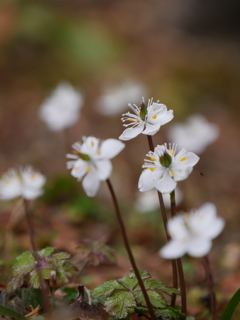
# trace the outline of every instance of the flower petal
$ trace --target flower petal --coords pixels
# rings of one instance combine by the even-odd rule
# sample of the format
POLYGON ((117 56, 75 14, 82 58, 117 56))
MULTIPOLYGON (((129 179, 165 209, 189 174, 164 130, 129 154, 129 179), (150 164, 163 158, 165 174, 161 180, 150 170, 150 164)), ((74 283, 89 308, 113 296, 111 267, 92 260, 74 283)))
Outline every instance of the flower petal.
POLYGON ((162 111, 154 112, 154 111, 149 114, 147 121, 151 124, 158 124, 159 126, 159 127, 169 122, 173 119, 174 115, 173 114, 173 110, 171 110, 167 111, 163 109, 162 111))
POLYGON ((99 160, 101 161, 97 161, 96 160, 95 165, 97 169, 96 172, 98 179, 102 181, 108 179, 110 177, 112 169, 112 165, 110 161, 108 160, 99 160))
POLYGON ((84 178, 82 182, 82 185, 84 190, 89 197, 94 197, 96 194, 99 188, 100 182, 98 178, 97 177, 95 172, 89 171, 87 174, 84 178))
POLYGON ((89 163, 86 161, 81 160, 83 159, 78 159, 75 163, 73 168, 71 172, 72 176, 76 178, 78 178, 78 180, 81 180, 84 175, 86 174, 87 170, 88 166, 89 168, 89 163))
POLYGON ((158 190, 162 193, 171 193, 176 187, 177 183, 173 180, 168 171, 165 171, 162 177, 162 178, 157 181, 155 186, 157 190, 158 190))
POLYGON ((212 242, 210 240, 203 238, 192 238, 188 243, 187 253, 191 256, 194 257, 202 257, 206 255, 210 250, 212 246, 212 242))
POLYGON ((195 154, 184 149, 182 149, 175 157, 173 166, 181 166, 181 168, 188 167, 188 166, 192 166, 196 165, 200 158, 195 154))
POLYGON ((129 128, 128 128, 123 132, 119 138, 121 140, 125 141, 135 138, 137 136, 143 131, 144 127, 144 123, 143 122, 141 123, 137 126, 129 128))
POLYGON ((159 252, 160 256, 166 259, 175 259, 181 257, 186 253, 187 249, 187 245, 186 243, 174 240, 171 240, 165 245, 163 247, 159 252))
POLYGON ((117 155, 119 153, 120 153, 125 146, 125 144, 120 141, 116 139, 108 139, 104 141, 103 142, 99 150, 100 154, 100 157, 107 159, 111 159, 117 155))
POLYGON ((98 151, 99 147, 99 139, 96 138, 92 136, 88 137, 87 137, 81 147, 81 153, 89 155, 91 158, 95 157, 98 151))
POLYGON ((148 122, 146 122, 146 128, 142 133, 146 135, 153 135, 157 132, 159 131, 160 127, 160 125, 158 124, 152 124, 148 122))
POLYGON ((149 169, 145 169, 140 176, 139 180, 138 185, 139 190, 142 192, 150 190, 154 188, 158 179, 162 176, 162 172, 158 171, 152 171, 149 169))

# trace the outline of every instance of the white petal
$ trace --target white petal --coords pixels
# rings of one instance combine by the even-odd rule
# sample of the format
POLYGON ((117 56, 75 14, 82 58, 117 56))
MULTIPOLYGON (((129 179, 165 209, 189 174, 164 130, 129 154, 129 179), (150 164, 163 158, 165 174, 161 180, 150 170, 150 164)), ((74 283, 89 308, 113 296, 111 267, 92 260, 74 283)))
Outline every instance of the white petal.
POLYGON ((187 249, 186 243, 174 240, 170 240, 159 252, 160 256, 166 259, 175 259, 181 257, 186 253, 187 249))
POLYGON ((140 176, 139 180, 138 185, 139 190, 142 192, 150 190, 154 188, 157 180, 162 176, 162 173, 159 171, 152 171, 149 169, 145 169, 140 176))
POLYGON ((119 153, 120 153, 125 146, 125 144, 120 141, 116 139, 106 139, 108 140, 103 141, 99 151, 100 153, 100 157, 102 157, 106 159, 111 159, 117 155, 119 153))
POLYGON ((24 187, 22 190, 22 197, 27 200, 31 200, 36 198, 42 195, 43 194, 43 190, 41 189, 35 189, 27 187, 24 187))
POLYGON ((144 123, 140 123, 139 125, 133 128, 132 126, 132 128, 128 128, 123 132, 119 138, 121 140, 126 141, 134 138, 139 135, 143 131, 144 127, 144 123))
POLYGON ((83 159, 78 159, 75 163, 73 168, 71 172, 72 176, 78 179, 79 180, 81 180, 84 175, 86 174, 88 166, 89 168, 90 166, 90 164, 86 161, 81 160, 83 159))
POLYGON ((84 190, 89 197, 94 197, 96 194, 99 188, 100 182, 97 177, 95 173, 90 171, 84 178, 82 182, 82 185, 84 190))
POLYGON ((188 243, 187 253, 191 256, 194 257, 202 257, 206 255, 210 250, 212 246, 212 242, 210 240, 202 238, 192 238, 188 243))
POLYGON ((174 160, 174 164, 175 166, 179 165, 179 167, 183 168, 188 166, 192 166, 196 165, 200 158, 195 154, 191 152, 189 152, 184 149, 183 149, 175 156, 174 160))
POLYGON ((160 125, 158 124, 151 124, 147 122, 146 124, 146 128, 142 133, 146 135, 153 135, 157 132, 159 131, 160 127, 160 125))
POLYGON ((173 240, 187 239, 189 237, 189 233, 185 225, 184 215, 183 214, 179 214, 168 221, 167 228, 169 234, 173 240))
POLYGON ((92 136, 88 137, 87 137, 81 147, 81 153, 89 155, 92 158, 94 158, 97 154, 99 150, 99 139, 96 138, 92 136))
POLYGON ((98 179, 102 181, 108 179, 110 177, 112 169, 112 165, 110 161, 108 160, 99 160, 101 161, 97 161, 96 160, 95 165, 97 169, 97 172, 96 172, 98 179))
POLYGON ((162 178, 157 181, 155 186, 157 190, 158 190, 162 193, 170 193, 175 189, 177 184, 172 178, 168 172, 169 171, 165 171, 165 172, 162 177, 162 178))
POLYGON ((163 111, 157 112, 151 112, 151 113, 148 117, 148 122, 152 124, 159 124, 157 125, 161 126, 169 122, 173 119, 173 110, 170 110, 166 112, 164 109, 163 111))
POLYGON ((170 165, 170 169, 173 173, 174 171, 174 175, 173 177, 174 181, 182 181, 184 180, 189 176, 193 169, 192 167, 187 167, 183 169, 179 170, 179 167, 175 172, 175 168, 177 167, 171 166, 170 165))
POLYGON ((15 198, 21 195, 21 189, 22 185, 19 177, 17 172, 15 170, 11 169, 6 173, 5 173, 0 181, 0 199, 5 200, 10 200, 15 198))

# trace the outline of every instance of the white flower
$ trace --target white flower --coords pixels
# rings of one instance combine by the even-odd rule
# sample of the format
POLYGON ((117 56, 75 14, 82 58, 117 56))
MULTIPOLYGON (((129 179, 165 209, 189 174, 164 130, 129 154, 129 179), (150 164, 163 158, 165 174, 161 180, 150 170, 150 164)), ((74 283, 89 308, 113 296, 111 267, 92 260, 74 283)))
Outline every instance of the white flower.
POLYGON ((114 139, 108 139, 102 142, 98 139, 94 137, 90 136, 91 137, 83 137, 83 144, 77 143, 79 142, 73 144, 74 154, 67 154, 67 157, 74 160, 67 162, 67 168, 72 169, 71 174, 79 180, 83 178, 82 185, 86 193, 90 197, 94 197, 98 190, 101 181, 103 181, 109 178, 111 174, 112 169, 112 165, 109 160, 116 156, 125 146, 121 141, 114 139))
POLYGON ((104 94, 99 98, 97 102, 96 107, 97 112, 103 115, 108 116, 112 116, 120 113, 124 111, 129 101, 141 100, 141 97, 146 94, 146 90, 144 86, 138 83, 135 83, 131 81, 126 81, 119 86, 110 87, 106 89, 104 94))
POLYGON ((145 164, 143 166, 145 169, 140 176, 138 186, 140 191, 144 192, 155 188, 162 193, 171 193, 176 187, 177 181, 181 181, 187 178, 192 171, 194 165, 199 161, 199 157, 193 153, 187 151, 183 149, 175 155, 176 151, 176 144, 171 145, 170 143, 168 149, 166 144, 164 145, 158 145, 154 150, 154 152, 150 151, 147 155, 151 160, 145 160, 145 164))
POLYGON ((66 83, 60 83, 53 92, 51 96, 45 100, 43 104, 40 107, 39 114, 41 119, 46 123, 50 130, 55 131, 59 131, 64 129, 74 124, 78 121, 80 114, 80 109, 83 104, 83 99, 82 95, 73 88, 70 84, 66 83))
POLYGON ((7 173, 3 174, 2 178, 0 181, 0 199, 5 200, 9 200, 21 196, 25 199, 28 200, 34 199, 40 196, 43 192, 42 188, 46 181, 46 178, 40 173, 35 170, 30 166, 26 166, 25 168, 20 168, 19 170, 11 169, 8 170, 7 173))
POLYGON ((208 145, 214 142, 218 138, 219 134, 219 129, 216 124, 209 123, 205 117, 199 114, 195 114, 188 118, 186 123, 180 124, 176 124, 171 126, 168 132, 168 137, 170 141, 175 141, 178 145, 180 147, 184 146, 187 149, 193 152, 202 153, 208 145))
POLYGON ((219 217, 217 217, 215 205, 211 203, 205 203, 197 210, 193 211, 188 214, 187 213, 176 216, 170 220, 169 220, 167 228, 171 239, 159 252, 162 257, 168 259, 173 259, 178 258, 182 256, 187 252, 190 256, 197 257, 201 257, 206 255, 210 250, 212 246, 212 239, 216 238, 220 234, 224 227, 225 223, 223 219, 219 217))
POLYGON ((130 123, 123 125, 128 128, 122 134, 119 138, 120 139, 125 141, 134 138, 141 133, 148 135, 153 135, 158 132, 161 126, 167 123, 173 119, 173 110, 168 111, 166 106, 163 104, 153 102, 152 99, 148 101, 148 105, 147 108, 143 99, 142 103, 140 107, 134 104, 129 104, 129 107, 133 110, 134 114, 127 112, 121 120, 124 122, 129 121, 130 123))
MULTIPOLYGON (((155 189, 150 190, 143 193, 141 192, 138 197, 135 205, 137 210, 141 213, 145 213, 157 210, 159 209, 159 201, 157 193, 155 189)), ((175 195, 176 205, 178 205, 181 203, 183 196, 181 191, 177 186, 175 190, 175 195)), ((163 196, 164 204, 166 208, 170 208, 171 206, 170 198, 170 194, 166 193, 163 196)))

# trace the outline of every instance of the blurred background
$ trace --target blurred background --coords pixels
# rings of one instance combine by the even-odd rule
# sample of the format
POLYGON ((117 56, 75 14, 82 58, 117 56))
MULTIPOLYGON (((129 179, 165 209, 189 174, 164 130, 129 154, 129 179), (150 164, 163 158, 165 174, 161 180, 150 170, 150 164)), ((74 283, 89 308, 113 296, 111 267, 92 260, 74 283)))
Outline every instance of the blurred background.
MULTIPOLYGON (((103 182, 96 198, 92 199, 86 197, 81 187, 66 168, 66 153, 70 153, 72 143, 90 135, 103 139, 119 137, 123 130, 121 114, 128 111, 128 102, 139 104, 144 94, 146 100, 152 97, 174 110, 175 119, 160 130, 153 138, 155 145, 169 141, 168 129, 176 123, 184 123, 190 115, 202 114, 210 124, 215 125, 219 133, 213 143, 200 152, 200 161, 188 179, 178 184, 183 195, 178 210, 191 210, 210 200, 217 206, 218 214, 226 219, 226 229, 214 244, 210 257, 218 290, 219 300, 223 305, 238 287, 240 256, 239 229, 240 151, 239 146, 240 106, 240 23, 239 19, 240 1, 217 0, 207 1, 193 0, 151 1, 77 0, 6 1, 2 0, 0 6, 0 142, 1 147, 0 174, 4 173, 8 168, 31 164, 48 178, 45 195, 33 204, 35 225, 40 248, 50 244, 74 254, 77 243, 87 238, 98 240, 103 239, 117 251, 118 267, 89 268, 83 276, 82 282, 91 288, 113 277, 120 277, 126 274, 129 266, 107 189, 103 182), (62 131, 51 131, 39 116, 39 108, 61 82, 68 82, 82 95, 84 101, 79 122, 62 131), (129 88, 135 86, 134 94, 129 88)), ((169 263, 159 257, 158 251, 165 241, 160 215, 157 209, 152 207, 143 213, 136 204, 139 195, 137 184, 144 158, 148 150, 147 138, 141 135, 126 143, 126 147, 113 162, 112 180, 120 201, 128 232, 139 267, 147 269, 153 276, 170 285, 171 273, 169 263)), ((17 254, 30 248, 25 222, 17 202, 1 202, 0 229, 4 240, 1 249, 2 283, 7 272, 7 263, 11 263, 17 254)), ((202 310, 200 299, 205 293, 205 283, 201 262, 186 257, 184 266, 189 286, 189 299, 193 301, 191 313, 196 314, 202 310)))

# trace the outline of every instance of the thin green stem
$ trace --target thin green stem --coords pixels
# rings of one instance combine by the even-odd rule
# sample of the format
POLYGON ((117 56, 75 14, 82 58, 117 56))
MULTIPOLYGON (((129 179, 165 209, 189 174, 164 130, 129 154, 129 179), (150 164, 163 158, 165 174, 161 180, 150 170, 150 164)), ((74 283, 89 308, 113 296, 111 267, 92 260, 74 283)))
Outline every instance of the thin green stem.
POLYGON ((212 273, 211 271, 209 259, 207 255, 203 257, 203 263, 205 270, 207 278, 208 285, 210 297, 210 309, 212 317, 212 320, 217 320, 216 302, 216 297, 214 289, 214 285, 212 273))
MULTIPOLYGON (((170 237, 167 230, 167 216, 164 204, 162 193, 158 191, 158 195, 160 206, 160 210, 163 222, 166 235, 167 239, 167 241, 170 241, 170 237)), ((177 289, 178 287, 178 276, 177 269, 176 260, 171 260, 172 269, 173 283, 173 287, 177 289)), ((149 147, 152 152, 154 152, 154 145, 153 143, 152 136, 148 135, 148 141, 149 147)), ((171 300, 171 306, 173 307, 175 306, 176 298, 176 294, 173 294, 171 300)))
MULTIPOLYGON (((186 288, 185 282, 184 275, 181 258, 179 258, 175 260, 177 265, 180 288, 181 296, 182 313, 186 314, 187 310, 186 288)), ((173 218, 176 214, 176 207, 175 194, 175 190, 173 190, 170 195, 171 207, 171 217, 173 218)))
POLYGON ((119 205, 112 185, 110 179, 107 179, 106 181, 111 195, 113 200, 114 205, 117 218, 122 234, 123 239, 125 247, 129 257, 129 259, 133 268, 133 269, 138 281, 143 294, 150 314, 152 320, 156 320, 156 317, 153 311, 153 308, 148 296, 147 292, 142 280, 134 258, 130 247, 126 231, 120 211, 119 205))

